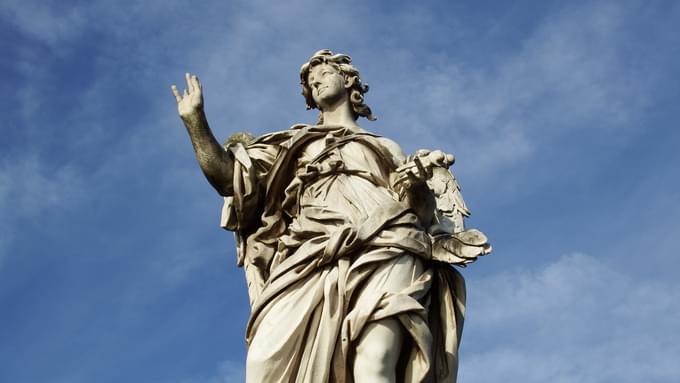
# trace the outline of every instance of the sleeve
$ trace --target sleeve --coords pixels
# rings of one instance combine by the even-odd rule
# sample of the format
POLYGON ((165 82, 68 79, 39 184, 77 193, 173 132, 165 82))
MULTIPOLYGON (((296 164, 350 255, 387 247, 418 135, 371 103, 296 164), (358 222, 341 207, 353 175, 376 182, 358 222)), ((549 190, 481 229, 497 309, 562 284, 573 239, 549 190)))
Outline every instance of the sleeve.
POLYGON ((264 196, 264 182, 276 156, 276 147, 272 145, 256 144, 245 146, 241 143, 235 143, 227 148, 234 159, 233 184, 233 195, 225 197, 221 217, 221 228, 232 231, 244 231, 255 225, 260 215, 258 211, 259 203, 264 196))
POLYGON ((221 227, 234 232, 236 247, 237 265, 244 268, 251 305, 259 295, 265 282, 266 273, 258 259, 263 256, 262 252, 249 246, 250 238, 254 237, 263 224, 262 218, 266 199, 267 182, 274 170, 275 164, 282 150, 282 144, 291 136, 289 131, 271 133, 248 142, 228 140, 224 147, 233 159, 233 194, 225 197, 221 217, 221 227))

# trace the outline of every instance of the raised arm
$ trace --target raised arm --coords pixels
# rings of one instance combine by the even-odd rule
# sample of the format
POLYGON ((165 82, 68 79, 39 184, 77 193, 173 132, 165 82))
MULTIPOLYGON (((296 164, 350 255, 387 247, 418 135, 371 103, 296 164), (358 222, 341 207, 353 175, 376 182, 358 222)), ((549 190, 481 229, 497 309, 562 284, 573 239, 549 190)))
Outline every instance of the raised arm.
POLYGON ((190 137, 198 162, 206 178, 219 194, 226 196, 233 194, 232 182, 233 178, 233 160, 228 152, 218 143, 208 125, 203 106, 202 87, 197 76, 186 73, 187 90, 181 95, 174 84, 171 88, 176 99, 178 111, 190 137))

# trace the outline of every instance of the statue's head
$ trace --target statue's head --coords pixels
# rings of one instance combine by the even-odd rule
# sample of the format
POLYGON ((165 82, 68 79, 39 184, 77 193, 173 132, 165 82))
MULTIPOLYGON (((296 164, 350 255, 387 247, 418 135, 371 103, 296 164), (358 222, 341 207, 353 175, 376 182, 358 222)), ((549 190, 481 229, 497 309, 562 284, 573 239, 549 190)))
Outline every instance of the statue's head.
MULTIPOLYGON (((309 81, 309 77, 315 67, 323 65, 330 67, 343 77, 347 95, 353 111, 355 120, 362 116, 372 121, 375 120, 370 109, 364 102, 364 95, 369 89, 368 85, 362 83, 359 72, 351 63, 351 57, 343 54, 334 54, 329 50, 325 49, 317 52, 301 67, 300 74, 302 93, 306 101, 307 109, 321 109, 314 98, 312 86, 309 81)), ((323 123, 323 113, 319 118, 319 123, 323 123)))

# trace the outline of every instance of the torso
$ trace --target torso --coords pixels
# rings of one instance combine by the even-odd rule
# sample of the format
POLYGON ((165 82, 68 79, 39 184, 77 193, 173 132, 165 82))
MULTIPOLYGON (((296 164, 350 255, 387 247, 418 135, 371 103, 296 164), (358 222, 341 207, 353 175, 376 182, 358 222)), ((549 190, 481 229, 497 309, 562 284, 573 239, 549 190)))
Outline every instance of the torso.
POLYGON ((314 160, 329 145, 339 138, 329 135, 308 143, 297 160, 297 174, 321 172, 304 185, 304 189, 300 195, 299 205, 303 216, 308 212, 315 215, 322 210, 328 216, 343 216, 344 220, 354 223, 360 223, 381 205, 395 201, 395 194, 388 188, 391 169, 385 167, 385 162, 378 158, 378 154, 364 143, 355 140, 343 144, 325 154, 322 159, 314 160))

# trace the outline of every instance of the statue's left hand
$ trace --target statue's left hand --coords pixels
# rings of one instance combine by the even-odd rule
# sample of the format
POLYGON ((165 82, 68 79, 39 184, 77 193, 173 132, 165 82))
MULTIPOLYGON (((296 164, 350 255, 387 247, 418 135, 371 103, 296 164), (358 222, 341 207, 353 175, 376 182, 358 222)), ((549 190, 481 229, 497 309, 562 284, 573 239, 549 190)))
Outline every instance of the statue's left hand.
POLYGON ((454 163, 454 156, 438 150, 433 151, 423 150, 418 150, 415 155, 411 156, 410 160, 396 169, 396 176, 393 182, 393 187, 398 193, 401 199, 411 187, 417 184, 425 182, 432 177, 434 167, 440 167, 447 168, 454 163))

